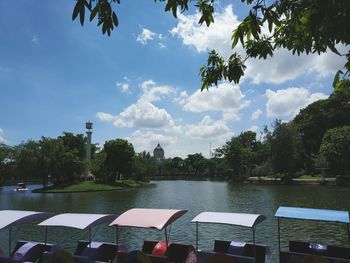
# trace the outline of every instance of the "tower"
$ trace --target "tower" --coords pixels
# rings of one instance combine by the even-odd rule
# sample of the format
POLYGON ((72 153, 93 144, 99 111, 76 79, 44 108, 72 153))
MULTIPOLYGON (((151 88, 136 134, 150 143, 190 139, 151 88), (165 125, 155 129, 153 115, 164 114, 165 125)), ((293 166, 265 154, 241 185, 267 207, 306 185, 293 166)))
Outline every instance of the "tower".
POLYGON ((93 125, 91 121, 87 121, 86 123, 86 127, 87 131, 86 130, 87 136, 87 140, 86 157, 89 164, 91 163, 91 146, 92 130, 91 132, 92 128, 92 124, 93 125))

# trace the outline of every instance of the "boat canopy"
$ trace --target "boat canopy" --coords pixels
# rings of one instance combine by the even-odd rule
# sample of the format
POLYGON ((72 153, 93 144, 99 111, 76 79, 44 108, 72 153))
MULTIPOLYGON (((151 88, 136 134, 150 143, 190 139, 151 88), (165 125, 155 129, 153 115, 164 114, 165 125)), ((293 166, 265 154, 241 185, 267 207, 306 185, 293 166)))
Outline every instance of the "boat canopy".
POLYGON ((171 224, 187 212, 187 210, 163 209, 134 208, 129 210, 125 212, 113 221, 109 226, 123 226, 132 227, 145 228, 156 229, 161 230, 171 224))
POLYGON ((312 220, 327 221, 345 223, 349 224, 350 223, 349 216, 349 212, 347 211, 328 210, 322 209, 305 208, 293 207, 279 207, 275 214, 275 217, 282 218, 312 220))
POLYGON ((192 219, 192 222, 199 223, 206 223, 225 224, 241 226, 253 228, 258 224, 264 221, 267 218, 263 215, 257 214, 237 213, 215 212, 202 212, 192 219))
POLYGON ((52 213, 42 212, 31 211, 15 210, 1 210, 0 213, 0 229, 2 229, 6 227, 11 227, 17 225, 26 223, 32 221, 38 220, 42 220, 52 216, 52 213))
POLYGON ((110 223, 115 217, 116 219, 116 215, 104 214, 93 214, 73 213, 63 213, 65 214, 60 214, 52 217, 44 221, 39 224, 41 226, 59 226, 70 227, 85 230, 83 229, 91 228, 97 225, 105 223, 110 223))

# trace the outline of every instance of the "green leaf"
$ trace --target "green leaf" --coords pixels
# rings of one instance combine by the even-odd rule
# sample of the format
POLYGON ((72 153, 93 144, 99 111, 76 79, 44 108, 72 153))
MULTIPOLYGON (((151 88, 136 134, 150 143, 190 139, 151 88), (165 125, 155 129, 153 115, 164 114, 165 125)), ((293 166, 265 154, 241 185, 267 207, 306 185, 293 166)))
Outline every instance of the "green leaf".
POLYGON ((95 17, 98 12, 99 6, 99 4, 96 4, 95 8, 91 11, 90 17, 90 21, 92 21, 95 17))
POLYGON ((72 16, 72 20, 76 20, 75 19, 80 12, 81 6, 81 1, 77 1, 77 2, 74 8, 72 16))
POLYGON ((80 18, 80 22, 83 27, 84 22, 85 12, 85 8, 84 4, 81 5, 80 18))
POLYGON ((118 26, 118 19, 114 11, 113 13, 113 17, 112 15, 113 19, 113 22, 116 27, 118 26))
POLYGON ((338 83, 339 83, 340 75, 341 74, 342 74, 344 73, 340 70, 339 69, 335 76, 333 82, 333 87, 335 90, 338 83))

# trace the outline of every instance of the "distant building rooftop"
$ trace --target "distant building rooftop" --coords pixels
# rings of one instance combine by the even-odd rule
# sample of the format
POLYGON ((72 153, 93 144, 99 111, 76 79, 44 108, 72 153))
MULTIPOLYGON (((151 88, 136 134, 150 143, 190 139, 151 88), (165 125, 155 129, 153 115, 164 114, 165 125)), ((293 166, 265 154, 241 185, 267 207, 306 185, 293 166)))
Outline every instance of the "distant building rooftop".
POLYGON ((164 155, 164 151, 162 147, 161 147, 159 143, 158 143, 155 149, 154 148, 153 154, 154 158, 158 161, 161 161, 165 159, 164 155))

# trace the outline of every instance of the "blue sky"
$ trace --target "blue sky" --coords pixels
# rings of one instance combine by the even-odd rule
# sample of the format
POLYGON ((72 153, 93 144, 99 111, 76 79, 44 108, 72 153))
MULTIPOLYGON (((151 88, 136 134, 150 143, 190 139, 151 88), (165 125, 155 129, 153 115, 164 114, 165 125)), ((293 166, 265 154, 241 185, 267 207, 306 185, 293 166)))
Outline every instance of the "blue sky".
POLYGON ((71 16, 75 1, 11 0, 1 0, 0 5, 2 12, 0 19, 0 141, 13 145, 29 139, 39 140, 41 136, 57 137, 64 131, 84 133, 85 122, 90 119, 93 123, 93 142, 102 145, 108 139, 125 138, 132 142, 136 151, 152 151, 159 141, 165 151, 166 157, 185 156, 191 153, 201 152, 205 156, 209 156, 209 144, 214 149, 232 137, 246 130, 260 131, 264 125, 270 125, 276 118, 287 121, 293 118, 299 110, 316 100, 328 97, 332 90, 333 75, 345 63, 344 59, 330 52, 320 55, 294 57, 286 50, 278 50, 272 59, 265 61, 249 60, 246 74, 239 86, 224 82, 206 92, 198 91, 200 85, 199 69, 206 61, 208 51, 215 49, 225 57, 230 53, 230 38, 232 30, 246 14, 247 8, 238 1, 219 1, 216 5, 215 23, 208 28, 197 24, 199 18, 194 9, 179 15, 177 20, 169 13, 164 13, 164 3, 156 3, 152 0, 123 1, 115 7, 119 18, 119 27, 114 30, 111 37, 104 36, 94 23, 86 22, 83 28, 77 21, 71 22, 71 16))

